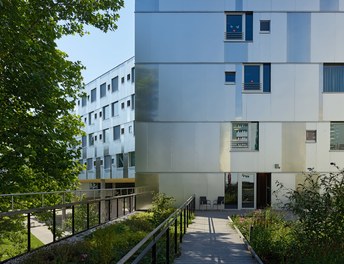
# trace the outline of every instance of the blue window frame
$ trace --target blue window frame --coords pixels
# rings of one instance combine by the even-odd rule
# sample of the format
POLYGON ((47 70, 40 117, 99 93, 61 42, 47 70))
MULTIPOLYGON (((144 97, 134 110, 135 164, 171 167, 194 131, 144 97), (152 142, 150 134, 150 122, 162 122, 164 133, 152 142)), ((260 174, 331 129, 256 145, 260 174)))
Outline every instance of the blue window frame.
POLYGON ((253 13, 251 12, 246 12, 244 13, 238 13, 226 14, 226 28, 225 39, 228 40, 239 40, 252 41, 253 39, 253 13))
POLYGON ((242 15, 240 14, 236 15, 232 14, 228 15, 227 16, 227 23, 226 30, 227 36, 226 34, 226 39, 231 40, 242 40, 243 36, 242 23, 242 15))
POLYGON ((267 93, 271 91, 271 64, 251 64, 253 65, 247 64, 249 65, 244 65, 244 79, 243 90, 246 91, 261 91, 267 93))
POLYGON ((269 33, 270 31, 270 20, 260 20, 260 32, 262 32, 269 33))
POLYGON ((339 92, 344 92, 344 64, 324 64, 323 75, 323 91, 331 93, 332 92, 334 93, 339 92))
POLYGON ((225 82, 228 83, 235 83, 235 76, 236 78, 235 72, 225 72, 225 82))

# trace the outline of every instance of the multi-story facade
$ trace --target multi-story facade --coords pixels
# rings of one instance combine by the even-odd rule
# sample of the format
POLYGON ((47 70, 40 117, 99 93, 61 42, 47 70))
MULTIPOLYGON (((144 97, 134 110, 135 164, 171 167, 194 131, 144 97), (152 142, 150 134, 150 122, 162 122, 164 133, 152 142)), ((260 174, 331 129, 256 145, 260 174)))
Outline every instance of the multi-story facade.
MULTIPOLYGON (((344 45, 344 30, 344 0, 205 0, 201 1, 137 0, 136 5, 136 47, 135 54, 137 82, 141 84, 136 88, 136 147, 137 151, 136 180, 137 185, 152 184, 156 190, 175 196, 179 202, 194 193, 214 201, 219 196, 225 196, 225 208, 258 208, 278 203, 273 193, 278 189, 277 182, 283 183, 286 187, 295 188, 303 178, 302 173, 311 167, 320 172, 329 172, 335 170, 330 162, 344 168, 344 45)), ((276 196, 283 200, 283 191, 276 196)))
POLYGON ((111 188, 130 187, 134 186, 135 178, 135 130, 134 126, 135 114, 135 78, 134 57, 117 66, 89 83, 85 87, 85 96, 78 100, 76 108, 76 113, 80 115, 85 125, 84 130, 86 135, 81 138, 82 146, 81 161, 87 169, 78 176, 84 188, 111 188))

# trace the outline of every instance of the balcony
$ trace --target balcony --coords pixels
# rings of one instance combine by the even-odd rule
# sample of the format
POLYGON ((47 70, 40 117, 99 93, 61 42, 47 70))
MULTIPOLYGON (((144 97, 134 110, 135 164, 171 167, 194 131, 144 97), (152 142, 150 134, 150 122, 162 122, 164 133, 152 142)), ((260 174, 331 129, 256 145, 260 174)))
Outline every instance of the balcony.
POLYGON ((243 32, 225 32, 224 35, 225 35, 225 39, 228 40, 243 40, 243 32))

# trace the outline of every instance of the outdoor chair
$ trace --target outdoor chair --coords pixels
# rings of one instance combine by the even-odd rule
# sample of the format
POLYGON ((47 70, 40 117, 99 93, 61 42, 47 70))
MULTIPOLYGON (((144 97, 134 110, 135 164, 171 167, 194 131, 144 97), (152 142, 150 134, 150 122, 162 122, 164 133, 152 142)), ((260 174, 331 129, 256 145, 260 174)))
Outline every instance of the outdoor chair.
POLYGON ((199 208, 201 211, 201 207, 202 205, 206 207, 206 210, 208 205, 211 206, 211 201, 206 198, 206 196, 200 196, 199 204, 199 208))
POLYGON ((218 196, 217 200, 214 200, 213 202, 213 206, 217 205, 215 206, 217 206, 217 210, 219 205, 223 205, 224 203, 224 196, 218 196))

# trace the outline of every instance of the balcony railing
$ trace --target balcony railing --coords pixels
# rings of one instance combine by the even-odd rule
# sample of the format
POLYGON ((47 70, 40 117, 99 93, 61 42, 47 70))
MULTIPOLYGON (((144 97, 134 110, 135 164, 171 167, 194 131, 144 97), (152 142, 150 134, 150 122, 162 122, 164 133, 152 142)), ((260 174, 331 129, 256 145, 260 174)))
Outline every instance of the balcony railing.
POLYGON ((225 34, 225 39, 228 40, 243 40, 243 32, 227 32, 223 33, 225 34))
POLYGON ((248 83, 243 83, 243 90, 246 91, 260 91, 261 89, 261 83, 257 83, 252 82, 248 83))

